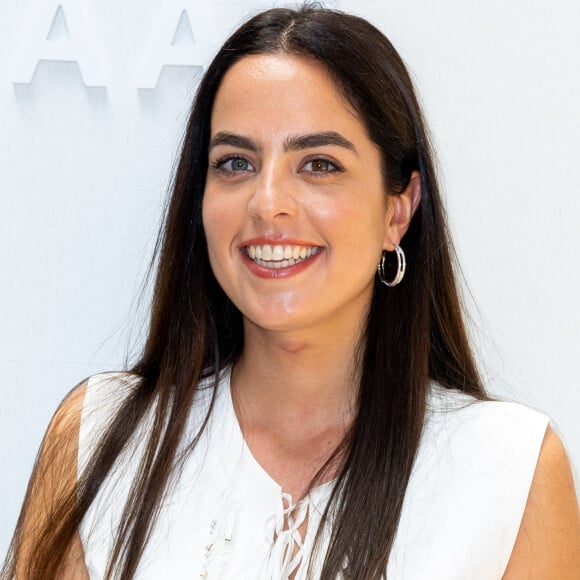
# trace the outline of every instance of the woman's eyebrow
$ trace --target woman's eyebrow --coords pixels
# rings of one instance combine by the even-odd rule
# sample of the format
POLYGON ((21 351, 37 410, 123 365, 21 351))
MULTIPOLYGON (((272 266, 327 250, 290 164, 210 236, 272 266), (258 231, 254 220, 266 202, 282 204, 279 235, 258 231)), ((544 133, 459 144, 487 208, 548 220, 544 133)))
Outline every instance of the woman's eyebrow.
MULTIPOLYGON (((286 152, 331 145, 342 147, 354 152, 358 157, 358 153, 354 144, 350 141, 338 133, 333 131, 326 131, 324 132, 314 133, 289 137, 285 140, 284 149, 286 152)), ((210 141, 209 150, 220 145, 227 145, 244 149, 258 153, 262 151, 262 147, 251 139, 238 134, 225 132, 218 132, 210 141)))
POLYGON ((244 149, 254 152, 261 152, 261 147, 247 137, 233 133, 223 132, 218 132, 210 141, 209 146, 209 150, 220 145, 227 145, 244 149))
POLYGON ((315 133, 296 136, 287 138, 285 142, 285 151, 293 151, 310 148, 332 145, 342 147, 352 151, 358 156, 358 153, 353 143, 338 133, 333 131, 324 131, 326 132, 315 133))

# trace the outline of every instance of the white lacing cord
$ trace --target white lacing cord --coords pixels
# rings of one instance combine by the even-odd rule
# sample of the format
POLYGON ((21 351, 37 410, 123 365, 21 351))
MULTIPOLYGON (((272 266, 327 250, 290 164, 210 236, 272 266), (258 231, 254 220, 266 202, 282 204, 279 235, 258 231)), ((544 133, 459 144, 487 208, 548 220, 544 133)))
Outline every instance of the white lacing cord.
POLYGON ((268 579, 275 579, 286 580, 295 572, 295 580, 300 580, 305 576, 308 564, 308 558, 304 551, 304 541, 300 533, 300 527, 305 521, 309 515, 311 504, 310 498, 307 496, 293 505, 291 495, 282 492, 283 505, 287 506, 279 513, 272 516, 268 523, 267 530, 270 541, 274 536, 274 541, 268 563, 268 579))

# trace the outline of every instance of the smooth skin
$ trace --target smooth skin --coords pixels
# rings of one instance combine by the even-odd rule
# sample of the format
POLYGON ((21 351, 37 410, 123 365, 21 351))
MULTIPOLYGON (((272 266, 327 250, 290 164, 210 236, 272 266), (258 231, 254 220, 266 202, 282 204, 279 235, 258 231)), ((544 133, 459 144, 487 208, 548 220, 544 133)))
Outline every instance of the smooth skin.
MULTIPOLYGON (((415 174, 403 194, 393 197, 384 192, 378 149, 369 139, 363 124, 336 90, 321 64, 308 58, 284 55, 257 55, 244 58, 228 71, 218 92, 211 120, 212 143, 203 210, 210 260, 217 279, 244 316, 245 349, 232 374, 232 393, 238 418, 250 450, 265 469, 295 500, 302 496, 309 481, 341 439, 354 417, 354 392, 357 378, 353 355, 372 294, 373 279, 381 252, 400 242, 420 201, 420 178, 415 174), (242 252, 245 242, 254 238, 297 239, 321 249, 321 254, 307 268, 278 280, 255 276, 242 252), (327 139, 329 131, 343 139, 327 139), (317 136, 317 144, 304 136, 317 136)), ((521 526, 504 579, 575 580, 580 569, 580 517, 569 462, 558 436, 549 427, 544 440, 521 526)), ((65 469, 74 480, 80 406, 84 392, 82 387, 65 402, 47 436, 48 445, 63 416, 72 442, 65 469)), ((82 561, 82 548, 78 535, 74 540, 63 578, 85 579, 89 577, 82 561)), ((37 495, 58 496, 58 483, 49 477, 39 482, 37 495)), ((38 501, 30 519, 43 516, 42 502, 38 501)))

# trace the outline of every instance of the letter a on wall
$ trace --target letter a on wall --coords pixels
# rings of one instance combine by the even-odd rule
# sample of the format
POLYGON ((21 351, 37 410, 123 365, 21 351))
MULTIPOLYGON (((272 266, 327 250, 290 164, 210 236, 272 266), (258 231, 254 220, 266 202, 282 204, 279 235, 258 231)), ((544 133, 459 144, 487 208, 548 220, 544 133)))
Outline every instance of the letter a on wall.
POLYGON ((188 9, 184 2, 173 1, 164 3, 163 7, 155 21, 156 26, 152 33, 149 50, 146 51, 144 61, 136 80, 137 87, 144 89, 155 89, 163 66, 190 66, 201 67, 208 63, 214 49, 212 45, 219 35, 215 33, 214 26, 215 8, 209 2, 199 3, 194 9, 188 9))
POLYGON ((17 83, 30 83, 39 61, 53 61, 76 62, 79 67, 85 86, 105 86, 103 75, 96 56, 96 52, 91 30, 87 23, 82 0, 45 0, 37 3, 31 15, 31 23, 30 30, 14 71, 13 81, 17 83))

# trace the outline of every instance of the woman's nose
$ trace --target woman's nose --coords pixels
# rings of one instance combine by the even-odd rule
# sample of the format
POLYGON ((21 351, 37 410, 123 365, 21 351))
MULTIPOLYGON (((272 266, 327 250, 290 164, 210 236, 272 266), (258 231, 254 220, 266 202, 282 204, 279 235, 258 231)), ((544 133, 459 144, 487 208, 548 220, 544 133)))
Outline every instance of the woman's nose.
POLYGON ((291 191, 290 177, 284 167, 272 163, 262 169, 254 181, 254 189, 248 204, 248 212, 251 217, 267 221, 272 221, 293 215, 295 206, 295 201, 291 191))

